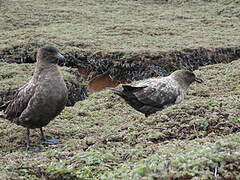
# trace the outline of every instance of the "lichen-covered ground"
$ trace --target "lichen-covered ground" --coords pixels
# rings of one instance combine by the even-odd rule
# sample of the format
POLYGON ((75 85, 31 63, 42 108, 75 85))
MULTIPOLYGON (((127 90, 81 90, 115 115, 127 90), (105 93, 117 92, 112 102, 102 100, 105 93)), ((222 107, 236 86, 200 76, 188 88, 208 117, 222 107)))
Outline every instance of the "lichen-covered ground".
MULTIPOLYGON (((0 134, 1 138, 0 145, 0 179, 38 179, 113 179, 117 178, 124 179, 190 179, 196 177, 203 179, 213 179, 217 177, 224 179, 240 179, 240 100, 239 74, 240 59, 229 64, 218 64, 204 67, 194 72, 205 81, 201 84, 192 85, 183 103, 169 107, 147 118, 127 105, 123 100, 116 96, 108 90, 93 94, 84 101, 80 101, 72 107, 68 107, 52 122, 45 129, 47 137, 61 138, 60 144, 54 146, 42 147, 42 152, 37 154, 25 152, 26 145, 25 140, 25 129, 2 119, 0 125, 0 134)), ((15 82, 18 86, 29 78, 14 75, 0 78, 1 89, 7 83, 15 82)), ((33 65, 0 64, 5 69, 17 70, 19 68, 27 74, 32 74, 33 65)), ((32 130, 31 136, 32 144, 36 146, 40 143, 40 134, 38 130, 32 130)), ((66 80, 68 69, 62 68, 66 80)))

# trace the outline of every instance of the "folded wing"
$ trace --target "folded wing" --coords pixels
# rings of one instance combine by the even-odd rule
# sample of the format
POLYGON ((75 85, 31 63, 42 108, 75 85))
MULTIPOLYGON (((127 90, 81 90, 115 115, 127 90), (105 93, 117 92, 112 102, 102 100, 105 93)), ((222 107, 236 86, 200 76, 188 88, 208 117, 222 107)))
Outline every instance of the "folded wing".
POLYGON ((157 108, 162 108, 167 105, 173 104, 175 103, 177 98, 180 94, 176 88, 169 86, 164 85, 166 84, 162 84, 155 87, 153 87, 149 86, 141 90, 134 93, 137 99, 145 105, 151 106, 157 108))
POLYGON ((35 91, 36 86, 32 86, 28 83, 27 83, 17 91, 13 99, 9 102, 7 107, 6 108, 4 112, 6 115, 6 119, 10 120, 11 121, 15 119, 15 118, 19 118, 19 117, 21 114, 26 108, 35 91))

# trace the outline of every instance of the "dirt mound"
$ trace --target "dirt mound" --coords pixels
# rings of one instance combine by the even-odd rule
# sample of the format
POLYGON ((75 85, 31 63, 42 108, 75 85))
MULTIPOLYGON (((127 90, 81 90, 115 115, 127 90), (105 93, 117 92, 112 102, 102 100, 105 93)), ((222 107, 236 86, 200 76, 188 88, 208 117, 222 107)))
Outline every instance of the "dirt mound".
POLYGON ((195 70, 202 66, 213 64, 222 63, 228 63, 239 58, 240 58, 240 47, 226 47, 227 48, 204 49, 206 48, 190 49, 184 49, 181 51, 161 52, 153 54, 147 53, 147 52, 139 54, 129 54, 121 52, 118 52, 106 54, 101 53, 91 54, 85 54, 80 57, 76 54, 72 54, 68 56, 69 60, 67 66, 74 67, 80 67, 86 70, 92 75, 96 75, 103 74, 108 72, 113 80, 125 80, 129 82, 146 78, 160 76, 165 76, 178 69, 182 69, 195 70))
MULTIPOLYGON (((182 69, 195 70, 202 66, 220 63, 228 63, 239 58, 240 58, 240 47, 224 47, 226 48, 205 49, 207 48, 188 49, 184 49, 180 51, 161 52, 151 53, 147 52, 139 53, 132 53, 116 52, 104 54, 103 52, 92 53, 90 52, 69 52, 63 55, 68 59, 66 67, 77 68, 81 75, 77 74, 81 80, 88 81, 88 88, 92 92, 96 92, 104 89, 107 87, 114 87, 121 83, 128 83, 137 80, 160 76, 165 76, 178 69, 182 69)), ((36 61, 36 50, 40 45, 32 44, 24 47, 17 46, 10 49, 6 49, 0 52, 0 61, 11 63, 32 63, 36 61)), ((86 88, 84 91, 75 83, 74 85, 70 83, 71 94, 69 96, 70 99, 68 105, 72 104, 77 101, 85 98, 87 92, 86 88), (75 95, 81 93, 80 97, 75 95)))
MULTIPOLYGON (((147 52, 139 53, 132 53, 116 52, 104 54, 103 52, 92 53, 90 52, 68 52, 63 55, 69 60, 65 66, 75 68, 83 68, 87 71, 94 77, 97 75, 103 74, 108 72, 113 80, 125 80, 129 82, 156 76, 164 76, 169 74, 177 69, 184 69, 195 70, 202 66, 220 63, 228 63, 239 58, 240 58, 240 47, 228 47, 209 49, 200 47, 196 49, 184 49, 180 51, 161 52, 151 53, 147 52)), ((19 63, 31 63, 35 62, 37 49, 40 46, 36 44, 32 44, 25 47, 16 46, 10 49, 6 49, 0 52, 0 62, 19 63)))
POLYGON ((66 107, 67 106, 74 106, 75 103, 79 101, 83 100, 87 98, 88 94, 87 86, 79 85, 79 84, 72 81, 65 81, 66 83, 66 85, 68 89, 68 99, 66 107))

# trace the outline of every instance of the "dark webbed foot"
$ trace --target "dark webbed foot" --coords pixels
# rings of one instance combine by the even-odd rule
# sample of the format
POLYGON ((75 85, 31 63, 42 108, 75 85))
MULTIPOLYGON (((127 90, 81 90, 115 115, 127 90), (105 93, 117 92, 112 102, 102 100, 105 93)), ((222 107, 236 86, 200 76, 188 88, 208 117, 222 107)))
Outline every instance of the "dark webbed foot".
POLYGON ((42 128, 40 128, 41 134, 41 143, 45 145, 55 145, 59 143, 59 139, 46 139, 43 132, 42 128))
POLYGON ((29 134, 30 136, 30 131, 27 127, 26 134, 27 147, 26 150, 28 152, 33 152, 37 153, 41 151, 41 148, 39 147, 30 147, 29 143, 30 144, 29 134))
POLYGON ((27 147, 26 151, 28 152, 32 152, 37 153, 41 152, 41 148, 39 147, 27 147))
POLYGON ((42 139, 41 142, 42 144, 47 145, 55 145, 59 143, 59 139, 42 139))

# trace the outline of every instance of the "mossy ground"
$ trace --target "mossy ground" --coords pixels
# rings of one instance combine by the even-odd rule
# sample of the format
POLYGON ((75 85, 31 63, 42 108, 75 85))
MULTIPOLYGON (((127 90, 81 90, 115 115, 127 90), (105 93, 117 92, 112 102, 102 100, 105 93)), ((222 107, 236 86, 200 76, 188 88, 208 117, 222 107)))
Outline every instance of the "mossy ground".
MULTIPOLYGON (((204 84, 193 84, 190 88, 187 96, 183 103, 169 107, 147 118, 130 107, 121 99, 108 90, 90 95, 86 100, 77 102, 73 107, 66 107, 62 113, 45 128, 47 137, 61 138, 60 144, 54 146, 42 147, 42 153, 25 153, 26 144, 25 139, 25 129, 2 119, 0 125, 1 147, 0 158, 0 179, 35 179, 39 178, 54 179, 113 179, 117 178, 126 179, 154 179, 158 178, 169 179, 189 179, 193 178, 212 179, 216 177, 228 179, 238 179, 240 175, 240 127, 239 117, 240 113, 239 104, 240 93, 239 82, 239 73, 240 59, 229 64, 222 64, 207 66, 194 72, 204 80, 204 84)), ((32 130, 31 137, 32 145, 37 146, 41 143, 39 139, 40 134, 38 130, 32 130)), ((14 69, 24 65, 7 64, 14 69)), ((0 85, 7 84, 5 80, 1 79, 0 85)), ((14 76, 11 81, 15 79, 21 82, 18 76, 14 76)))
POLYGON ((239 0, 220 0, 216 1, 212 0, 194 0, 190 1, 184 0, 171 0, 167 1, 159 0, 138 1, 132 0, 122 1, 118 0, 102 1, 90 0, 86 1, 82 0, 64 1, 66 0, 50 1, 39 1, 33 2, 29 0, 23 0, 0 1, 0 51, 9 49, 9 55, 16 56, 16 53, 25 53, 28 51, 34 51, 39 47, 45 44, 53 44, 57 46, 65 52, 75 51, 80 53, 82 50, 95 52, 102 51, 103 53, 112 52, 131 52, 136 53, 166 51, 175 49, 180 50, 186 48, 198 48, 200 47, 211 48, 233 46, 239 46, 240 39, 239 32, 240 28, 239 23, 240 12, 239 0))
MULTIPOLYGON (((61 138, 60 144, 54 146, 42 147, 42 153, 26 153, 25 129, 0 118, 0 179, 195 179, 240 179, 240 129, 239 125, 240 105, 239 72, 240 60, 231 63, 207 66, 194 72, 205 80, 204 84, 195 84, 191 86, 184 102, 170 107, 147 118, 127 105, 123 100, 108 91, 103 91, 92 95, 84 101, 80 101, 72 107, 66 107, 62 113, 52 122, 44 128, 47 137, 61 138)), ((23 58, 35 54, 37 49, 46 44, 56 45, 64 53, 74 52, 80 55, 82 51, 101 52, 105 53, 114 52, 127 52, 140 54, 144 52, 155 53, 159 51, 178 50, 189 48, 210 48, 234 46, 239 46, 239 21, 240 13, 238 0, 221 0, 217 1, 209 0, 177 0, 163 1, 159 0, 139 1, 98 1, 94 0, 82 1, 66 1, 62 0, 54 1, 26 1, 20 0, 6 1, 0 0, 0 58, 23 58)), ((0 63, 0 92, 16 89, 29 80, 33 72, 34 64, 10 64, 0 63)), ((40 143, 40 132, 36 130, 31 130, 31 144, 38 147, 40 143)), ((62 68, 65 80, 73 80, 70 68, 62 68)))

